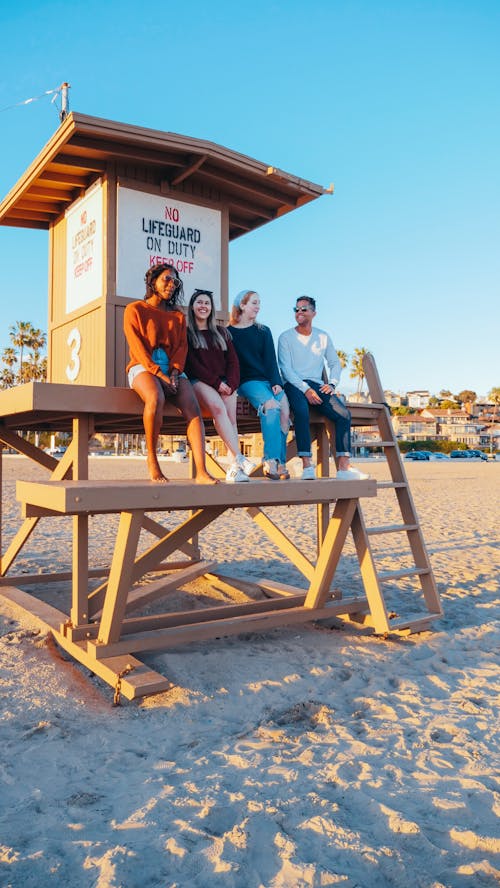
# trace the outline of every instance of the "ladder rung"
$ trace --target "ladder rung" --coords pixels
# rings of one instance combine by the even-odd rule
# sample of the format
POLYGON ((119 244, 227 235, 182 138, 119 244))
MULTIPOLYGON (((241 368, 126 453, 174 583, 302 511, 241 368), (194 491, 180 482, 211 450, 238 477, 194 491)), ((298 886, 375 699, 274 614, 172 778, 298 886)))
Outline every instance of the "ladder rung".
POLYGON ((407 531, 413 531, 418 530, 418 524, 403 524, 401 525, 394 525, 376 526, 366 529, 368 535, 374 535, 392 533, 407 531))
POLYGON ((407 482, 388 482, 385 481, 381 482, 377 482, 377 489, 401 488, 409 487, 408 486, 407 482))
POLYGON ((390 631, 394 631, 403 630, 409 628, 415 629, 419 627, 421 628, 432 621, 442 617, 442 613, 428 613, 424 614, 415 614, 405 618, 393 619, 395 620, 390 619, 390 631))
POLYGON ((425 575, 430 573, 430 568, 413 568, 409 569, 404 569, 396 571, 391 571, 378 573, 378 578, 380 581, 391 580, 407 577, 425 575))
POLYGON ((356 440, 356 447, 392 447, 396 446, 394 441, 370 441, 366 442, 362 440, 356 440))

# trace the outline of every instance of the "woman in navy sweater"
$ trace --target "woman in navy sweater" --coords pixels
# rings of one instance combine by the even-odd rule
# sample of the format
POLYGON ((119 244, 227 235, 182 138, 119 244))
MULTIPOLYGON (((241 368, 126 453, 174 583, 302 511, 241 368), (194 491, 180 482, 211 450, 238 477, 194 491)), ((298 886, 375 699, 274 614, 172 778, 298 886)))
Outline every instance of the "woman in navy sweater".
POLYGON ((224 328, 216 325, 213 297, 212 292, 198 289, 193 294, 189 302, 187 319, 188 341, 188 353, 185 368, 186 373, 192 384, 202 412, 212 417, 216 430, 226 445, 232 460, 226 474, 226 481, 233 483, 248 481, 248 473, 254 468, 254 464, 240 453, 236 417, 237 390, 240 378, 238 358, 229 332, 224 328))
POLYGON ((229 326, 240 365, 240 382, 238 393, 247 399, 257 411, 260 421, 264 444, 263 472, 265 476, 273 480, 284 480, 290 477, 286 467, 286 440, 289 427, 289 408, 288 401, 284 392, 271 332, 267 326, 257 323, 256 318, 260 308, 260 299, 257 293, 251 290, 243 290, 236 297, 233 304, 229 326))

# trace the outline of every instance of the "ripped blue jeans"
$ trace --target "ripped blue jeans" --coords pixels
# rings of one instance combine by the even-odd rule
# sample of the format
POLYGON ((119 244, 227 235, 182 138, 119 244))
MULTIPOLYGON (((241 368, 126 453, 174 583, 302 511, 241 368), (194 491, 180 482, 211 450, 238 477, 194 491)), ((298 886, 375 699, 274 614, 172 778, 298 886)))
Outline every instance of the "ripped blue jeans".
POLYGON ((284 404, 288 405, 284 391, 274 395, 270 383, 264 380, 249 380, 238 387, 238 394, 247 399, 256 410, 260 421, 264 445, 263 460, 275 459, 283 465, 286 461, 286 444, 287 434, 282 427, 281 416, 281 403, 285 397, 284 404), (274 402, 275 406, 268 408, 264 408, 264 404, 270 400, 274 402))

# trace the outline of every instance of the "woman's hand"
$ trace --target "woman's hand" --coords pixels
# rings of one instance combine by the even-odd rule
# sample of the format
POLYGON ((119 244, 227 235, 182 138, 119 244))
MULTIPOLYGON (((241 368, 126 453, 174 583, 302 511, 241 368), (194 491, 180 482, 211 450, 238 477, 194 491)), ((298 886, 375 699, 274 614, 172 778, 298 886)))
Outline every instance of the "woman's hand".
POLYGON ((233 390, 228 386, 228 384, 223 381, 222 381, 219 386, 218 391, 219 394, 224 395, 231 395, 233 390))
POLYGON ((274 385, 273 387, 272 385, 272 390, 273 394, 277 395, 283 391, 282 386, 278 385, 274 385))
POLYGON ((171 375, 169 376, 165 374, 161 373, 160 378, 162 383, 168 394, 176 394, 178 389, 178 372, 173 371, 171 375))

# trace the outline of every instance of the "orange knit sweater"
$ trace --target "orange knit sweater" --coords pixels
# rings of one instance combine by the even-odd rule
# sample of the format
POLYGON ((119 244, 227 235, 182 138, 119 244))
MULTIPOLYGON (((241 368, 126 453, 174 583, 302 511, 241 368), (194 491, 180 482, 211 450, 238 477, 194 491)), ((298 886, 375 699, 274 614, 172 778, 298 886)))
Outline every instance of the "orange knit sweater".
POLYGON ((168 356, 170 369, 176 368, 179 372, 183 371, 187 353, 186 321, 182 312, 178 310, 170 310, 166 311, 149 305, 146 301, 135 301, 126 306, 124 316, 124 332, 129 347, 130 359, 127 365, 127 371, 136 364, 140 364, 152 374, 157 375, 160 371, 159 366, 153 361, 151 356, 154 348, 163 346, 168 356))

